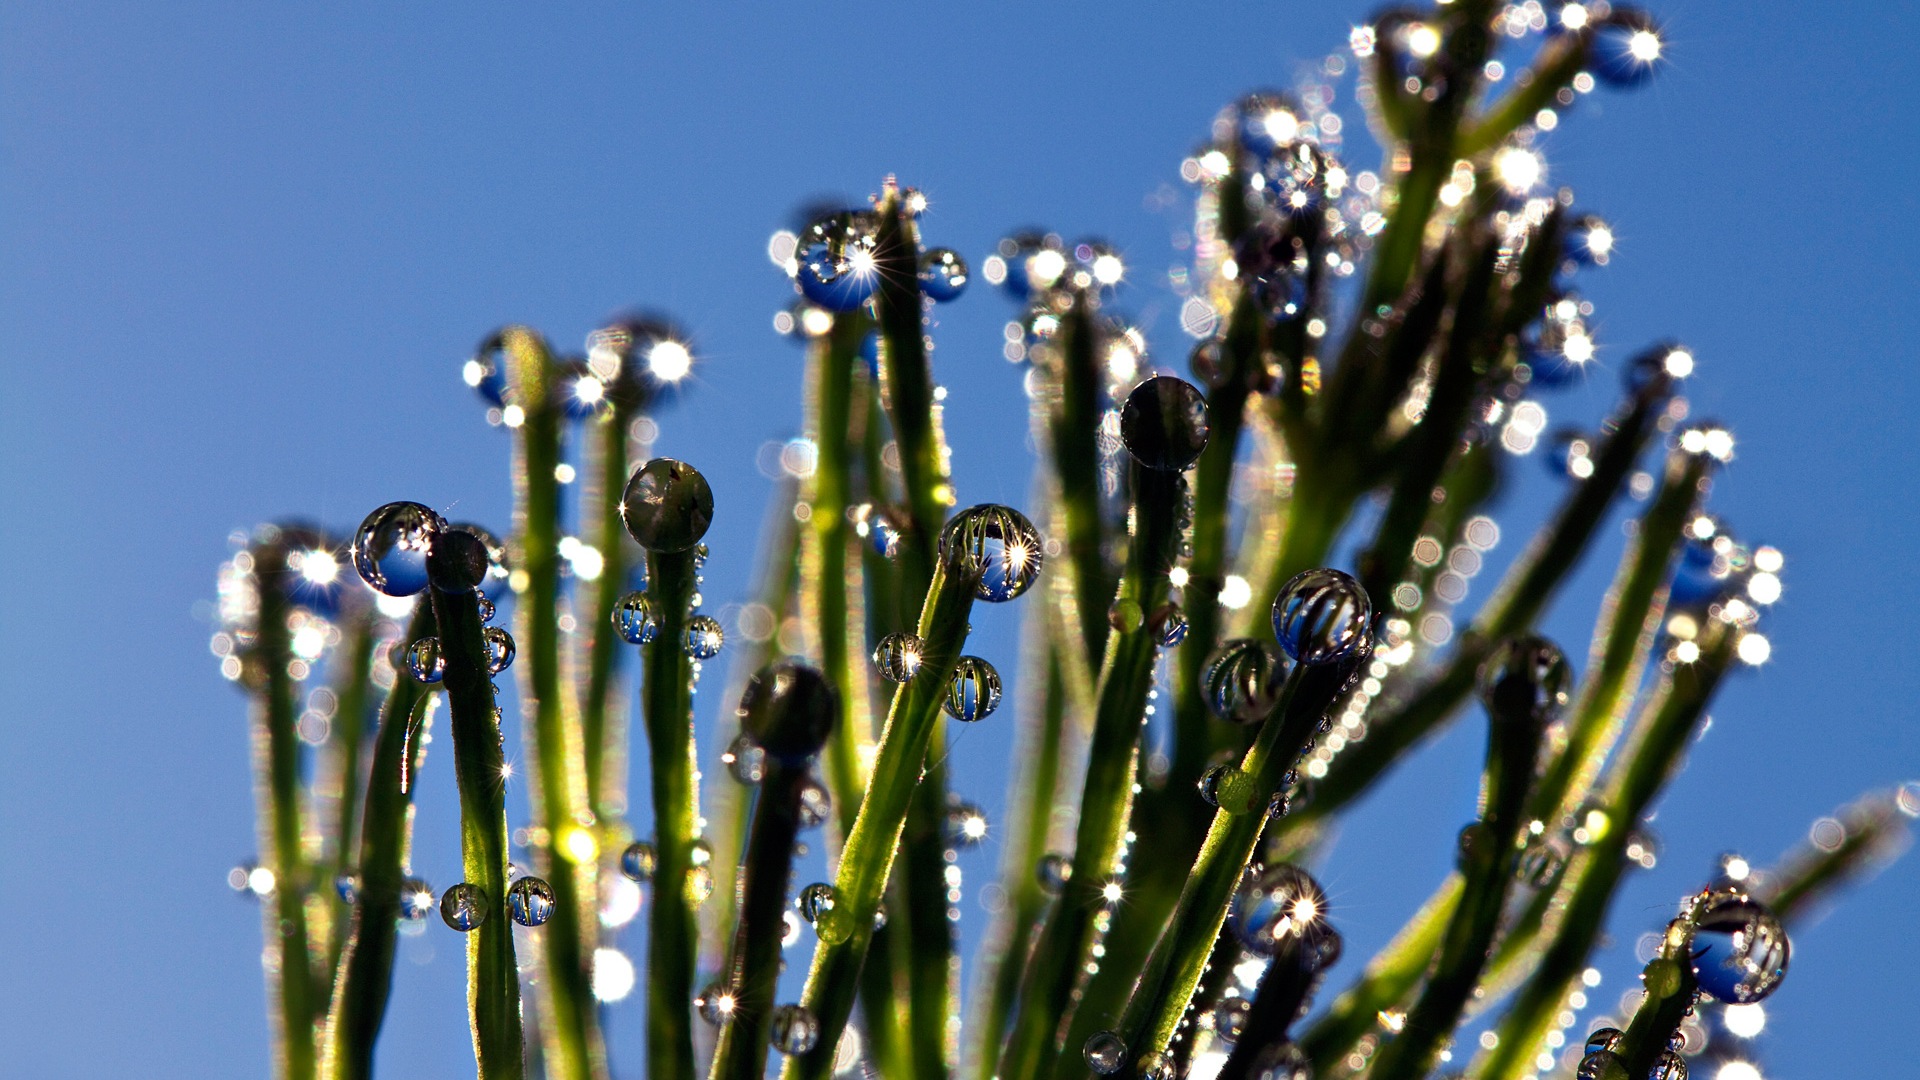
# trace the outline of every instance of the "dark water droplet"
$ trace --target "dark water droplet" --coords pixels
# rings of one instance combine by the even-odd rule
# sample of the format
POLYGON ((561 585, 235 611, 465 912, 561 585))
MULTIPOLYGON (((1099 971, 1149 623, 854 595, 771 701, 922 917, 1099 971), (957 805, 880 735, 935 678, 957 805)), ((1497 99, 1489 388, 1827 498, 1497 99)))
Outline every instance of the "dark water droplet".
POLYGON ((714 505, 711 490, 704 476, 691 465, 670 458, 654 458, 634 473, 624 490, 621 506, 622 517, 629 534, 643 547, 651 551, 674 553, 688 551, 698 543, 711 525, 714 505))
POLYGON ((1121 438, 1129 453, 1144 467, 1159 471, 1183 471, 1196 462, 1207 445, 1210 429, 1205 398, 1197 388, 1174 376, 1157 376, 1141 383, 1130 392, 1121 413, 1121 438))
POLYGON ((1273 631, 1283 650, 1295 661, 1314 666, 1342 660, 1364 646, 1369 635, 1372 612, 1368 596, 1357 581, 1345 573, 1328 567, 1303 571, 1285 584, 1275 599, 1272 610, 1273 631))

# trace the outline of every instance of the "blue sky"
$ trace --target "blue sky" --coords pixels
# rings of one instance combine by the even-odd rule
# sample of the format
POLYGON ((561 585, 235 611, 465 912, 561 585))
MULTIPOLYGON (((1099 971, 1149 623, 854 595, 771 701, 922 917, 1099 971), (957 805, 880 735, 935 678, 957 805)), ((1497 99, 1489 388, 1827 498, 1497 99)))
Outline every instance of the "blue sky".
MULTIPOLYGON (((7 372, 0 446, 0 556, 18 575, 0 619, 0 855, 27 897, 0 931, 0 1044, 22 1076, 259 1076, 267 1057, 255 914, 221 880, 253 848, 244 702, 217 675, 194 604, 210 598, 229 530, 296 513, 345 528, 381 501, 414 498, 484 522, 507 522, 506 445, 457 378, 460 358, 494 325, 526 321, 570 348, 611 312, 636 305, 669 311, 692 329, 703 361, 696 386, 664 423, 660 450, 701 464, 720 502, 707 594, 741 600, 767 485, 752 465, 759 444, 795 434, 800 354, 770 329, 789 287, 764 258, 765 238, 811 195, 863 195, 890 171, 930 193, 927 239, 978 260, 1009 229, 1028 224, 1115 241, 1138 271, 1122 302, 1149 327, 1160 363, 1182 368, 1185 351, 1162 280, 1181 215, 1150 207, 1219 106, 1250 87, 1281 84, 1343 42, 1365 6, 1289 2, 1061 5, 548 5, 9 5, 0 10, 0 322, 7 372)), ((1547 143, 1554 177, 1616 224, 1621 252, 1589 285, 1605 364, 1662 335, 1685 339, 1702 360, 1690 396, 1741 440, 1712 503, 1744 535, 1785 549, 1787 593, 1771 620, 1774 662, 1735 681, 1658 820, 1663 860, 1617 903, 1604 1001, 1627 985, 1631 944, 1730 847, 1768 860, 1859 790, 1920 777, 1901 620, 1916 607, 1914 309, 1920 96, 1905 82, 1920 12, 1891 6, 1694 3, 1669 8, 1672 63, 1642 92, 1587 97, 1547 143)), ((1796 940, 1793 974, 1773 1006, 1768 1075, 1890 1075, 1905 1070, 1920 938, 1909 933, 1920 862, 1889 870, 1796 940)), ((1463 729, 1402 774, 1357 816, 1324 873, 1354 968, 1440 877, 1452 833, 1469 813, 1475 739, 1463 729)), ((1025 500, 1020 373, 997 356, 1008 303, 979 286, 940 313, 937 354, 963 501, 1025 500)), ((457 943, 436 925, 404 950, 382 1063, 418 1077, 469 1075, 457 943)), ((450 785, 422 809, 419 864, 439 884, 457 874, 450 785)), ((1011 725, 996 717, 956 751, 994 781, 972 795, 995 806, 1011 725)), ((1578 643, 1610 568, 1598 558, 1551 628, 1578 643)), ((1557 420, 1594 420, 1616 385, 1604 369, 1587 388, 1547 401, 1557 420)), ((610 1011, 620 1075, 638 1075, 638 1001, 610 1011)), ((978 619, 1003 671, 1015 669, 1011 612, 978 619)), ((1538 468, 1511 509, 1518 524, 1552 494, 1538 468)))

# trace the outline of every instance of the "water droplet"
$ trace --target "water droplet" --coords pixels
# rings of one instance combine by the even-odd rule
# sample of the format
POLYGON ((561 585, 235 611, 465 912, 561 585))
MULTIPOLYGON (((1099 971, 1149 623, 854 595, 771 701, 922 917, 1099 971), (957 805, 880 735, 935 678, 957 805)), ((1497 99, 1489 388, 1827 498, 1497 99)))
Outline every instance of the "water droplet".
POLYGON ((817 669, 784 659, 759 670, 750 678, 737 711, 743 733, 768 754, 790 766, 799 766, 822 749, 839 720, 840 704, 836 691, 817 669))
POLYGON ((887 904, 884 897, 875 910, 871 925, 875 931, 882 929, 887 925, 889 916, 887 904))
POLYGON ((1247 949, 1264 956, 1272 956, 1283 942, 1296 938, 1309 945, 1329 930, 1326 920, 1328 905, 1324 891, 1306 871, 1291 863, 1278 863, 1266 868, 1251 878, 1235 897, 1230 919, 1233 930, 1247 949))
POLYGON ((1544 725, 1556 720, 1569 700, 1573 676, 1570 666, 1561 650, 1549 640, 1532 635, 1523 635, 1504 640, 1482 665, 1477 676, 1480 699, 1492 717, 1544 725))
POLYGON ((524 876, 513 882, 508 891, 508 904, 511 917, 518 924, 529 927, 541 925, 551 917, 555 907, 555 895, 550 885, 543 879, 532 876, 524 876))
POLYGON ((1144 614, 1141 605, 1136 601, 1127 597, 1120 597, 1109 606, 1108 619, 1109 626, 1120 633, 1130 633, 1140 628, 1143 623, 1144 614))
POLYGON ((1516 865, 1516 877, 1535 888, 1542 888, 1551 884, 1558 878, 1567 858, 1564 842, 1557 837, 1540 837, 1532 841, 1521 853, 1516 865))
POLYGON ((937 302, 950 302, 962 294, 969 279, 968 267, 963 257, 950 249, 934 248, 921 255, 918 273, 922 293, 937 302))
MULTIPOLYGON (((486 572, 479 586, 484 596, 496 599, 508 588, 510 573, 506 545, 484 527, 469 523, 456 523, 446 527, 450 530, 471 534, 479 539, 487 552, 488 563, 486 572)), ((491 616, 483 616, 483 621, 491 616)))
POLYGON ((1589 1036, 1585 1044, 1584 1053, 1589 1054, 1602 1051, 1611 1052, 1617 1049, 1625 1033, 1617 1028, 1604 1026, 1595 1029, 1589 1036))
POLYGON ((626 594, 615 606, 612 617, 613 623, 624 642, 635 645, 642 645, 652 641, 658 633, 660 620, 656 607, 650 597, 642 591, 633 591, 626 594))
POLYGON ((1210 430, 1205 398, 1196 387, 1174 376, 1157 376, 1141 383, 1129 393, 1121 413, 1121 438, 1130 455, 1144 467, 1159 471, 1184 471, 1197 461, 1207 444, 1210 430))
POLYGON ((948 685, 943 706, 949 716, 962 722, 974 722, 984 719, 996 710, 1001 696, 1001 682, 996 670, 986 661, 977 657, 963 656, 958 662, 948 685))
POLYGON ((657 854, 653 843, 636 839, 625 849, 621 857, 621 871, 629 878, 637 882, 647 882, 652 880, 657 863, 657 854))
POLYGON ((734 1012, 737 1002, 734 992, 728 985, 718 982, 707 985, 696 995, 694 1003, 699 1016, 708 1024, 717 1027, 726 1022, 734 1012))
POLYGON ((868 539, 875 553, 887 559, 893 559, 899 552, 904 533, 892 511, 882 508, 877 508, 872 511, 868 521, 868 539))
POLYGON ((921 664, 925 646, 924 640, 914 634, 905 632, 895 632, 885 636, 876 647, 872 655, 873 661, 881 677, 891 682, 902 683, 909 681, 917 672, 921 664))
POLYGON ((634 473, 624 489, 621 506, 622 517, 628 532, 641 546, 651 551, 673 553, 691 550, 707 532, 713 517, 713 497, 708 483, 699 471, 688 464, 670 458, 654 458, 634 473))
POLYGON ((1284 1042, 1269 1046, 1256 1057, 1251 1072, 1251 1080, 1312 1080, 1313 1075, 1310 1061, 1295 1043, 1284 1042))
POLYGON ((1702 898, 1693 941, 1693 969, 1701 989, 1727 1004, 1747 1004, 1763 1000, 1783 981, 1790 959, 1790 943, 1783 925, 1769 908, 1737 889, 1720 889, 1702 898))
POLYGON ((806 1054, 813 1050, 819 1039, 820 1027, 812 1012, 804 1006, 796 1004, 787 1004, 774 1008, 771 1018, 771 1040, 775 1048, 785 1055, 794 1056, 806 1054))
POLYGON ((462 882, 450 888, 442 895, 439 906, 442 919, 452 929, 463 932, 470 932, 484 923, 489 913, 489 902, 485 893, 475 884, 462 882))
POLYGON ((516 649, 514 639, 506 629, 495 627, 489 627, 483 631, 483 645, 485 653, 487 670, 492 674, 499 674, 508 668, 514 660, 516 649))
POLYGON ((491 622, 496 613, 496 604, 483 593, 481 593, 475 598, 482 623, 491 622))
POLYGON ((989 830, 989 822, 983 810, 971 802, 956 800, 950 804, 946 817, 946 841, 949 846, 956 849, 975 846, 986 838, 989 830))
POLYGON ((687 655, 698 660, 711 659, 719 653, 724 642, 724 634, 720 623, 710 616, 696 615, 688 621, 683 636, 683 648, 687 655))
POLYGON ((758 785, 765 777, 765 753, 750 736, 743 734, 735 738, 723 755, 723 761, 734 780, 743 785, 750 786, 758 785))
POLYGON ((444 528, 433 538, 428 557, 428 576, 435 589, 444 593, 457 594, 470 592, 479 587, 486 578, 489 562, 487 548, 479 536, 467 531, 444 528))
POLYGON ((1126 1063, 1127 1049, 1121 1037, 1114 1031, 1101 1031, 1089 1037, 1083 1048, 1083 1055, 1088 1067, 1096 1074, 1106 1076, 1119 1072, 1126 1063))
POLYGON ((836 896, 833 886, 822 882, 817 882, 807 886, 802 890, 798 899, 798 908, 801 914, 809 923, 818 924, 822 918, 834 909, 836 896))
POLYGON ((1161 1053, 1151 1053, 1142 1057, 1139 1063, 1139 1072, 1142 1080, 1178 1080, 1180 1073, 1174 1060, 1168 1055, 1161 1053))
POLYGON ((425 505, 409 502, 395 502, 381 506, 366 517, 356 533, 352 551, 352 561, 358 573, 371 587, 389 596, 410 596, 418 593, 428 586, 427 559, 435 537, 445 525, 439 515, 425 505))
POLYGON ((1213 1029, 1219 1038, 1230 1043, 1238 1040, 1244 1029, 1251 1005, 1247 999, 1238 997, 1222 999, 1215 1007, 1212 1017, 1213 1029))
POLYGON ((1184 641, 1188 633, 1189 625, 1182 609, 1176 604, 1169 602, 1155 609, 1151 622, 1151 627, 1160 645, 1166 648, 1176 647, 1184 641))
POLYGON ((424 919, 433 909, 436 897, 434 892, 425 880, 416 877, 406 879, 402 886, 401 895, 401 911, 404 918, 410 921, 418 921, 424 919))
POLYGON ((1629 1080, 1627 1072, 1623 1064, 1616 1054, 1609 1050, 1593 1050, 1583 1056, 1577 1070, 1577 1080, 1629 1080))
POLYGON ((799 825, 802 830, 817 828, 824 824, 831 812, 832 802, 830 794, 826 788, 816 780, 810 777, 801 784, 798 795, 799 815, 799 825))
POLYGON ((863 212, 843 212, 822 217, 805 228, 797 238, 795 278, 803 296, 813 303, 834 313, 856 310, 872 296, 880 280, 876 255, 876 222, 872 214, 863 212))
POLYGON ((1297 662, 1314 666, 1344 659, 1359 650, 1368 638, 1372 612, 1368 596, 1358 582, 1346 573, 1330 568, 1316 568, 1298 574, 1284 585, 1273 602, 1272 619, 1274 633, 1284 651, 1297 662))
POLYGON ((405 664, 409 675, 418 682, 429 684, 439 683, 444 678, 445 662, 438 639, 434 637, 424 637, 413 642, 405 652, 405 664))
POLYGON ((334 882, 336 894, 343 903, 351 905, 356 903, 359 892, 359 881, 358 876, 350 873, 337 875, 334 882))
POLYGON ((1036 867, 1036 875, 1041 888, 1050 895, 1059 895, 1072 875, 1072 864, 1068 857, 1062 854, 1050 852, 1042 856, 1036 867))
POLYGON ((943 561, 966 577, 977 576, 976 598, 989 602, 1006 602, 1021 596, 1039 576, 1043 560, 1042 539, 1026 517, 1009 507, 984 503, 970 508, 951 519, 941 532, 940 549, 943 561))
POLYGON ((1687 1080, 1688 1068, 1684 1059, 1672 1050, 1666 1050, 1661 1052, 1648 1074, 1648 1080, 1687 1080))
POLYGON ((1241 638, 1228 640, 1212 655, 1204 679, 1206 702, 1216 717, 1236 723, 1246 724, 1258 721, 1265 712, 1265 696, 1273 665, 1273 657, 1261 643, 1252 639, 1241 638))

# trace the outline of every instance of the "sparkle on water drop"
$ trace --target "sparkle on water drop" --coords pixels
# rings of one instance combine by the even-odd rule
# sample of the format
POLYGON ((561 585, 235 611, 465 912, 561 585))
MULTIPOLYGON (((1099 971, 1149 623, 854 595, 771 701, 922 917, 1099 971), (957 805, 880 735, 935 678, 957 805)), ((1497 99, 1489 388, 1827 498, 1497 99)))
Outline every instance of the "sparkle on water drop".
POLYGON ((925 647, 924 641, 916 635, 908 632, 895 632, 885 636, 875 648, 872 659, 881 677, 891 682, 902 683, 911 680, 920 667, 925 647))
POLYGON ((410 921, 417 921, 423 919, 432 911, 436 899, 435 894, 426 881, 417 877, 408 879, 402 884, 401 895, 401 911, 404 918, 410 921))
POLYGON ((798 908, 801 914, 809 923, 818 924, 835 906, 836 893, 832 885, 820 882, 816 882, 807 886, 802 890, 798 899, 798 908))
POLYGON ((698 1015, 708 1024, 717 1027, 727 1021, 735 1010, 737 999, 732 989, 724 983, 715 982, 705 987, 696 995, 694 1004, 698 1015))
POLYGON ((1544 726, 1556 719, 1569 701, 1573 678, 1571 669, 1562 651, 1552 641, 1533 635, 1522 635, 1504 640, 1481 666, 1478 675, 1479 695, 1489 714, 1497 719, 1512 719, 1544 726))
POLYGON ((434 637, 424 637, 415 641, 407 648, 405 656, 406 668, 410 676, 418 682, 429 684, 439 683, 444 678, 445 662, 438 639, 434 637))
POLYGON ((1241 638, 1228 640, 1212 655, 1203 680, 1207 704, 1216 717, 1236 723, 1245 724, 1258 721, 1264 711, 1261 707, 1273 667, 1273 657, 1257 640, 1241 638))
POLYGON ((946 839, 949 846, 956 848, 972 847, 985 839, 989 830, 989 822, 981 808, 970 802, 956 800, 949 806, 946 818, 946 839))
POLYGON ((764 778, 766 754, 751 737, 742 734, 733 741, 723 755, 723 760, 734 780, 746 786, 758 785, 764 778))
POLYGON ((508 905, 511 918, 518 924, 531 927, 543 924, 551 917, 555 906, 555 895, 550 885, 543 879, 532 876, 524 876, 515 881, 510 887, 508 893, 508 905))
POLYGON ((977 657, 964 656, 957 662, 942 705, 949 716, 963 722, 974 722, 984 719, 996 710, 1001 696, 1001 680, 996 670, 986 661, 977 657))
POLYGON ((371 587, 389 596, 411 596, 426 588, 428 583, 427 561, 435 536, 446 526, 440 516, 428 507, 413 502, 394 502, 379 507, 364 519, 356 534, 351 553, 355 569, 371 587))
POLYGON ((651 598, 643 591, 633 591, 626 594, 616 605, 611 619, 622 639, 630 644, 639 645, 651 642, 658 633, 660 622, 659 615, 651 598))
POLYGON ((1277 863, 1254 876, 1236 896, 1230 919, 1233 930, 1247 949, 1261 955, 1272 956, 1282 943, 1295 938, 1317 950, 1319 938, 1331 931, 1326 922, 1327 898, 1318 883, 1305 871, 1291 863, 1277 863))
POLYGON ((1702 899, 1693 940, 1693 968, 1701 990, 1728 1004, 1747 1004, 1762 1000, 1774 991, 1786 975, 1790 957, 1790 943, 1780 920, 1768 907, 1737 889, 1721 889, 1702 899))
POLYGON ((936 248, 925 252, 920 259, 918 275, 923 294, 938 302, 950 302, 962 294, 969 279, 969 270, 964 258, 950 249, 936 248))
POLYGON ((1041 537, 1025 516, 1010 508, 992 503, 972 507, 951 519, 941 532, 940 549, 944 562, 964 576, 977 577, 976 598, 990 602, 1005 602, 1021 596, 1039 576, 1044 556, 1041 537))
POLYGON ((454 930, 468 933, 484 923, 489 913, 489 900, 479 886, 464 881, 451 887, 441 896, 439 908, 443 921, 454 930))
POLYGON ((1131 456, 1146 468, 1159 471, 1183 471, 1197 461, 1207 444, 1210 430, 1205 399, 1198 389, 1181 379, 1171 376, 1157 376, 1141 383, 1129 393, 1121 413, 1121 439, 1131 456))
POLYGON ((683 647, 688 656, 698 660, 711 659, 719 653, 724 642, 724 634, 720 623, 710 616, 696 615, 687 622, 683 637, 683 647))

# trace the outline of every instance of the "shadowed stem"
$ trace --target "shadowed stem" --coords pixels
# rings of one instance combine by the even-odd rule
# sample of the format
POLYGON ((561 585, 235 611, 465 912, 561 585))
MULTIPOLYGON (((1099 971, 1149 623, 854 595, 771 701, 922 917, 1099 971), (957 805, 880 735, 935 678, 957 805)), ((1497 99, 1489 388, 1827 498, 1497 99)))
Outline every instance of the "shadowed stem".
MULTIPOLYGON (((319 1074, 327 1080, 365 1080, 372 1075, 373 1053, 391 990, 393 960, 410 844, 413 791, 424 756, 421 735, 426 731, 436 698, 405 674, 402 661, 383 702, 367 778, 363 823, 358 835, 344 835, 342 846, 354 850, 358 877, 349 925, 336 972, 330 1011, 324 1033, 319 1074)), ((435 633, 431 604, 423 601, 417 604, 399 648, 435 633)))
POLYGON ((684 647, 697 575, 694 552, 648 552, 649 588, 660 622, 656 636, 644 649, 643 717, 648 743, 655 830, 656 863, 650 920, 647 990, 648 1076, 660 1080, 689 1080, 695 1073, 691 1027, 697 947, 695 842, 698 838, 698 801, 692 708, 696 666, 684 647))
POLYGON ((787 1058, 781 1073, 784 1080, 821 1080, 831 1074, 838 1043, 852 1009, 855 989, 873 933, 873 920, 886 887, 915 788, 919 783, 941 706, 964 643, 977 581, 955 568, 936 561, 936 571, 916 630, 924 643, 921 665, 913 678, 897 687, 881 737, 868 786, 842 852, 835 882, 834 923, 845 922, 821 936, 801 999, 819 1025, 819 1040, 811 1052, 787 1058))
POLYGON ((641 411, 628 395, 616 394, 609 412, 594 419, 589 426, 593 439, 582 499, 594 512, 595 544, 603 560, 601 574, 593 586, 591 610, 585 621, 587 661, 581 711, 583 765, 587 800, 595 816, 613 821, 622 802, 624 785, 613 771, 625 767, 624 755, 615 753, 609 725, 612 708, 610 697, 619 664, 621 640, 612 625, 614 610, 628 589, 628 572, 635 555, 619 511, 630 462, 630 427, 641 411))
POLYGON ((525 1075, 520 990, 507 898, 508 846, 505 806, 505 775, 500 718, 491 681, 476 593, 470 589, 451 594, 430 586, 444 669, 443 683, 448 699, 457 785, 460 797, 464 881, 480 889, 486 900, 483 921, 465 934, 468 975, 468 1004, 480 1080, 514 1080, 525 1075))
MULTIPOLYGON (((332 686, 336 704, 330 737, 334 749, 325 783, 336 804, 330 838, 333 845, 332 881, 315 881, 316 888, 326 889, 353 874, 357 857, 363 794, 362 757, 369 704, 376 610, 363 597, 356 607, 343 613, 338 621, 343 639, 330 663, 336 668, 332 686)), ((329 950, 323 976, 321 1013, 331 1012, 330 996, 349 928, 335 924, 329 937, 329 950)), ((342 900, 350 913, 352 903, 342 900)))
POLYGON ((292 656, 288 618, 290 607, 281 583, 291 579, 284 544, 274 541, 254 544, 251 551, 258 590, 257 636, 243 667, 255 692, 253 734, 261 861, 274 875, 272 899, 263 902, 264 939, 273 962, 267 965, 269 994, 275 1005, 279 1074, 286 1080, 306 1080, 314 1075, 318 988, 309 947, 306 900, 314 882, 302 848, 304 832, 300 771, 301 744, 296 729, 295 685, 288 669, 292 656))
POLYGON ((544 869, 555 897, 554 910, 542 933, 542 1006, 538 1011, 543 1037, 543 1064, 552 1080, 606 1080, 606 1056, 591 991, 591 958, 598 934, 594 911, 597 904, 596 859, 578 857, 575 830, 591 818, 586 792, 585 759, 577 706, 562 675, 558 619, 561 609, 559 538, 560 494, 555 472, 561 461, 563 412, 559 400, 556 365, 543 340, 525 327, 512 327, 502 333, 510 390, 525 416, 516 432, 514 469, 517 572, 526 574, 515 603, 515 638, 522 668, 519 678, 526 720, 523 730, 534 766, 533 817, 548 839, 544 869))

